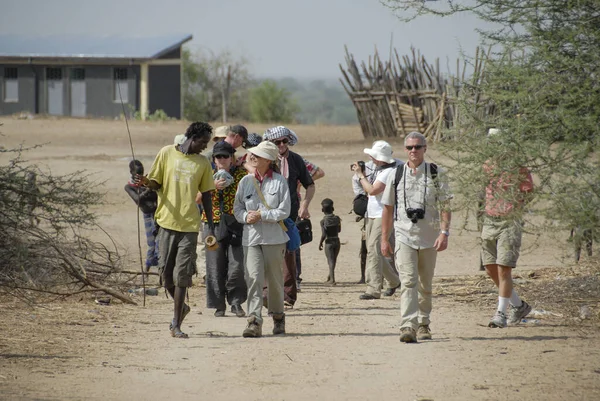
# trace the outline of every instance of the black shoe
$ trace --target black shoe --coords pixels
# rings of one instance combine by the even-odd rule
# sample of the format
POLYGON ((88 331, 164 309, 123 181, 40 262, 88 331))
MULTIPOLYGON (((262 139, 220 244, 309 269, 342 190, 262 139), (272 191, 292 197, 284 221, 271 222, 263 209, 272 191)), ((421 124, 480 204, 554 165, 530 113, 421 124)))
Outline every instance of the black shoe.
POLYGON ((214 312, 214 316, 217 317, 224 317, 225 315, 225 310, 217 310, 214 312))
POLYGON ((393 296, 396 291, 400 286, 399 284, 397 287, 392 288, 388 288, 383 294, 384 296, 389 297, 393 296))
POLYGON ((379 299, 371 294, 365 293, 361 295, 360 294, 359 299, 364 300, 372 300, 379 299))
POLYGON ((238 317, 242 317, 246 316, 246 314, 242 307, 239 305, 235 304, 231 306, 231 312, 233 313, 238 317))

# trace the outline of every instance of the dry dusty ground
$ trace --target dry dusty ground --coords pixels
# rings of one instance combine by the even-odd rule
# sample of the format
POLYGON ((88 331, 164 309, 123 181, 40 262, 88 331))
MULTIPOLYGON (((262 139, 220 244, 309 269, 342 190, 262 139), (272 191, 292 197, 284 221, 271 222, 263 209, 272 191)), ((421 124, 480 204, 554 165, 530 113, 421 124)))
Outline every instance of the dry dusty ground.
MULTIPOLYGON (((503 330, 486 328, 497 298, 493 286, 478 271, 477 233, 456 228, 463 224, 457 215, 448 250, 438 256, 432 326, 434 340, 413 345, 398 342, 399 304, 398 296, 374 301, 358 301, 364 286, 353 284, 360 277, 358 260, 359 226, 348 213, 351 197, 349 162, 363 158, 365 144, 357 127, 296 127, 301 143, 294 149, 325 169, 327 177, 317 182, 317 196, 310 209, 315 223, 321 218, 319 203, 323 197, 332 197, 343 220, 343 246, 337 270, 339 285, 334 288, 322 286, 328 267, 315 241, 303 247, 304 282, 297 306, 287 314, 287 336, 278 338, 270 336, 270 323, 266 321, 263 339, 241 339, 245 321, 232 316, 216 319, 205 306, 204 287, 193 287, 190 297, 193 309, 184 325, 190 340, 172 340, 167 329, 173 304, 163 296, 147 297, 146 307, 123 305, 115 301, 109 306, 98 306, 90 296, 31 307, 6 299, 0 306, 0 399, 63 400, 93 399, 114 400, 146 399, 283 400, 600 400, 600 336, 596 287, 584 287, 573 302, 589 303, 594 319, 579 321, 573 307, 562 308, 562 317, 546 315, 503 330)), ((128 178, 129 141, 123 121, 56 120, 40 119, 24 121, 5 119, 0 143, 6 147, 22 144, 49 143, 26 154, 25 158, 59 174, 87 168, 104 186, 109 205, 100 210, 102 226, 115 240, 130 269, 137 269, 136 209, 122 189, 128 178)), ((580 268, 567 267, 556 238, 525 236, 517 287, 537 309, 552 310, 552 297, 533 289, 541 279, 552 285, 580 268)), ((157 150, 186 128, 185 122, 151 123, 133 122, 131 128, 136 155, 148 168, 157 150)), ((432 146, 427 155, 443 162, 432 146)), ((107 240, 100 231, 90 234, 100 240, 107 240)), ((266 126, 249 126, 252 131, 262 132, 266 126)))

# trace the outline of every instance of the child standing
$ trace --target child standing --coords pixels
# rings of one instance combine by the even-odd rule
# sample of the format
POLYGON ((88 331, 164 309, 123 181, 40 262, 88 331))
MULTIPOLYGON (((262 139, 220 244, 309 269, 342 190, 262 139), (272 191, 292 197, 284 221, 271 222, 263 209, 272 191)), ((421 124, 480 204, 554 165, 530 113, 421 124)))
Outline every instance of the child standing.
POLYGON ((321 201, 322 211, 325 214, 323 219, 320 222, 321 230, 322 234, 319 245, 319 250, 323 250, 323 243, 325 243, 325 253, 329 267, 329 275, 327 279, 327 284, 336 285, 335 276, 335 268, 337 259, 340 249, 340 241, 338 235, 341 230, 341 220, 338 216, 333 214, 334 210, 333 202, 330 198, 326 198, 321 201))
POLYGON ((139 160, 132 160, 129 164, 130 173, 132 178, 125 186, 125 191, 139 207, 143 214, 144 224, 148 248, 146 258, 146 271, 149 271, 150 267, 158 265, 158 247, 155 238, 156 227, 154 219, 154 214, 157 207, 157 193, 149 188, 145 188, 133 182, 133 178, 136 174, 140 175, 144 175, 144 168, 142 164, 139 160))

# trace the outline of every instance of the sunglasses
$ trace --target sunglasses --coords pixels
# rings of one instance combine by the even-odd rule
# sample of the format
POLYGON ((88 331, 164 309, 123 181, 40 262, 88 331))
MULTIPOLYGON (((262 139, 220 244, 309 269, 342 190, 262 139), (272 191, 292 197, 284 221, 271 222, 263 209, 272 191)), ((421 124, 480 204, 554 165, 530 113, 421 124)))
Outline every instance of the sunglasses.
POLYGON ((285 138, 284 139, 278 140, 274 140, 273 143, 277 146, 279 146, 281 144, 287 144, 289 143, 289 139, 285 138))
POLYGON ((412 149, 419 150, 425 147, 424 145, 416 145, 412 146, 405 146, 406 149, 410 151, 414 150, 412 149))
POLYGON ((230 158, 230 155, 215 155, 215 158, 220 159, 225 159, 230 158))

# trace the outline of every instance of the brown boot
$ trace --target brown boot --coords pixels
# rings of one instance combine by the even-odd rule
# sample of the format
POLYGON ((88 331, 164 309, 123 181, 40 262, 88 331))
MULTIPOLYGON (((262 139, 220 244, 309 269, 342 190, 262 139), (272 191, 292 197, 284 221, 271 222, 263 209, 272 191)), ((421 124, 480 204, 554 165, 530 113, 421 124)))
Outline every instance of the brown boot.
POLYGON ((262 329, 261 324, 258 323, 255 316, 252 316, 248 318, 248 323, 246 328, 243 332, 243 337, 248 338, 262 337, 262 329))
POLYGON ((274 327, 273 330, 273 335, 276 335, 285 334, 285 315, 286 314, 283 313, 279 314, 273 314, 274 327))

